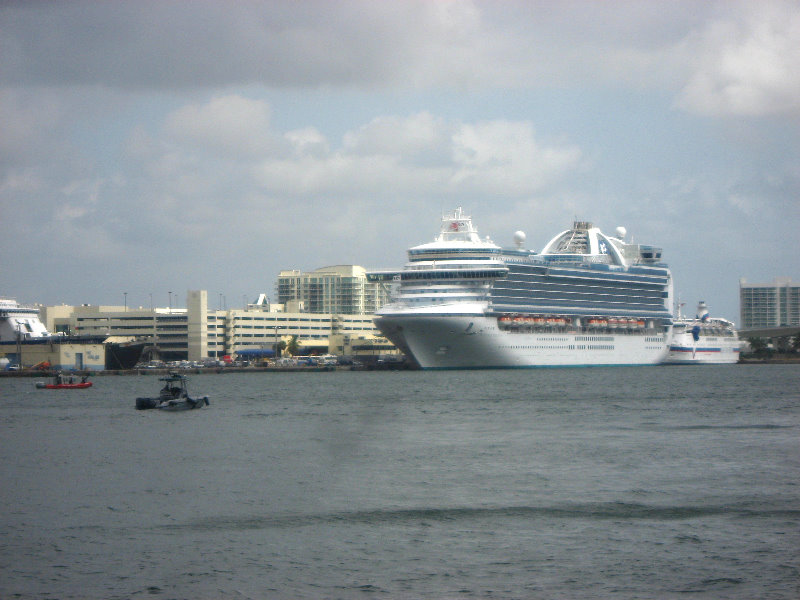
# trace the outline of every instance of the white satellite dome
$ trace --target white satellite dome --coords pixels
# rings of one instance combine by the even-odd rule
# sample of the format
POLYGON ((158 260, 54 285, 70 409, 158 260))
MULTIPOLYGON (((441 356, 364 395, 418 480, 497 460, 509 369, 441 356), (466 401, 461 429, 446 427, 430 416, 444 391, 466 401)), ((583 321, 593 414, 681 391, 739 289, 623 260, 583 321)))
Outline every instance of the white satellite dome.
POLYGON ((616 233, 619 238, 622 239, 626 236, 627 232, 626 228, 622 226, 620 226, 616 228, 616 233))
POLYGON ((526 235, 523 231, 519 230, 513 234, 513 240, 515 244, 518 248, 521 248, 526 240, 526 235))

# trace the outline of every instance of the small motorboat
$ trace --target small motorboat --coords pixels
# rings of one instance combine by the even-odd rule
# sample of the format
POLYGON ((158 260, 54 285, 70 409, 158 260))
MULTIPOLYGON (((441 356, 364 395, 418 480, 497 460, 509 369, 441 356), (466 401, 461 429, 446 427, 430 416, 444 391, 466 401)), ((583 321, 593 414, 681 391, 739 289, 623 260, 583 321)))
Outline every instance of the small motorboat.
POLYGON ((165 385, 160 389, 158 397, 136 397, 136 410, 155 409, 174 412, 201 408, 210 404, 207 396, 193 398, 188 394, 187 376, 172 372, 167 377, 159 378, 165 385))
POLYGON ((92 387, 92 382, 88 381, 88 375, 84 375, 79 382, 74 381, 74 376, 65 377, 60 373, 56 373, 53 383, 48 383, 41 381, 37 381, 35 385, 37 389, 83 389, 92 387))
POLYGON ((52 384, 48 384, 44 382, 37 382, 35 386, 39 389, 83 389, 88 388, 93 386, 92 382, 72 383, 52 384))

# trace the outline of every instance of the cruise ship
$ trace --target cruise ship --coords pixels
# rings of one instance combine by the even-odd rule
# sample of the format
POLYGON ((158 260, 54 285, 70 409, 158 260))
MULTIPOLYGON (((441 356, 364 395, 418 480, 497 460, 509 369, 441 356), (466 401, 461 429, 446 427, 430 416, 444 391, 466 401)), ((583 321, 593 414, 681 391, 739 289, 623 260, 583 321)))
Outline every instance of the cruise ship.
POLYGON ((38 308, 20 305, 16 300, 7 298, 0 298, 0 342, 14 342, 49 338, 50 334, 40 320, 38 308))
POLYGON ((550 240, 539 253, 524 249, 525 235, 521 230, 514 234, 514 247, 502 248, 487 238, 481 239, 469 216, 459 208, 442 218, 441 227, 435 241, 410 248, 403 270, 371 271, 367 279, 392 285, 392 300, 375 314, 376 327, 422 369, 523 368, 557 366, 654 365, 665 361, 672 327, 672 276, 667 266, 661 262, 661 248, 625 242, 625 228, 618 228, 614 237, 607 235, 587 221, 579 221, 550 240))
POLYGON ((708 308, 704 301, 699 301, 695 318, 683 318, 679 311, 673 326, 673 333, 666 362, 670 364, 729 364, 738 362, 740 354, 740 342, 733 323, 727 319, 709 316, 708 308))

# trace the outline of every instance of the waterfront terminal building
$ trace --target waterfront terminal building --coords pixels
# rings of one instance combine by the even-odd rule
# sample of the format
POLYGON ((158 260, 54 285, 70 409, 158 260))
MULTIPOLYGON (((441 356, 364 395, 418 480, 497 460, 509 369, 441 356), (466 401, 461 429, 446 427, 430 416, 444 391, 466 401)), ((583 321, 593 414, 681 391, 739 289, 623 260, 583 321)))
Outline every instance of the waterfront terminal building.
POLYGON ((296 337, 300 354, 332 354, 355 357, 397 353, 396 349, 374 327, 371 315, 356 315, 305 312, 302 303, 270 304, 262 293, 258 301, 240 309, 214 310, 208 308, 208 296, 205 290, 187 291, 186 308, 157 308, 153 309, 91 305, 42 307, 42 319, 49 330, 67 335, 106 336, 121 339, 144 339, 149 342, 144 354, 155 349, 153 356, 166 361, 177 360, 200 361, 240 356, 271 356, 276 345, 296 337))
POLYGON ((49 332, 68 336, 107 337, 120 344, 130 340, 146 341, 143 355, 167 361, 175 360, 202 361, 213 359, 271 356, 278 344, 296 339, 299 354, 329 354, 357 358, 397 355, 399 351, 373 326, 373 313, 387 301, 387 292, 381 285, 367 282, 365 268, 353 265, 336 265, 306 273, 294 270, 281 272, 277 284, 278 303, 272 303, 266 294, 261 294, 254 302, 245 304, 241 309, 209 308, 207 290, 192 290, 187 292, 185 308, 155 308, 83 305, 41 307, 40 316, 49 332))

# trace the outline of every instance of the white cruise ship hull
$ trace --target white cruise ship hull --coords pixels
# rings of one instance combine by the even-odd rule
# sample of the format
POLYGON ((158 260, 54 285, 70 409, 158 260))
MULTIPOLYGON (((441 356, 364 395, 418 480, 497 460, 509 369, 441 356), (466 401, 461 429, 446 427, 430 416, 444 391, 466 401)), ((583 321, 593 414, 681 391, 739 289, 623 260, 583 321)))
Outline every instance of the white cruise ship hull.
POLYGON ((529 368, 563 366, 594 366, 655 365, 663 362, 667 353, 666 335, 662 334, 621 334, 549 333, 545 332, 527 333, 502 330, 498 327, 496 318, 482 315, 407 314, 382 315, 376 319, 376 324, 393 343, 415 359, 422 369, 529 368))
POLYGON ((669 364, 732 364, 738 362, 740 354, 740 346, 738 338, 732 337, 702 337, 699 341, 695 342, 691 333, 686 333, 675 336, 669 347, 669 351, 665 362, 669 364))

